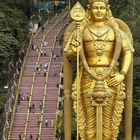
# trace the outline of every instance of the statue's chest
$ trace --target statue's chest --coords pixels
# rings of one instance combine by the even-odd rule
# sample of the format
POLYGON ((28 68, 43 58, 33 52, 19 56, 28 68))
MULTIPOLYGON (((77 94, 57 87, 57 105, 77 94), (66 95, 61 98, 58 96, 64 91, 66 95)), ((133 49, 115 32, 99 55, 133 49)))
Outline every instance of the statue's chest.
POLYGON ((102 41, 111 42, 115 40, 115 38, 113 30, 110 28, 86 28, 84 32, 84 40, 85 42, 89 42, 92 41, 93 42, 98 41, 102 41))
POLYGON ((93 28, 94 29, 87 28, 84 33, 84 48, 86 52, 88 52, 95 51, 97 55, 102 55, 104 51, 110 51, 112 50, 114 45, 113 45, 115 40, 114 33, 113 31, 108 28, 99 29, 93 28))

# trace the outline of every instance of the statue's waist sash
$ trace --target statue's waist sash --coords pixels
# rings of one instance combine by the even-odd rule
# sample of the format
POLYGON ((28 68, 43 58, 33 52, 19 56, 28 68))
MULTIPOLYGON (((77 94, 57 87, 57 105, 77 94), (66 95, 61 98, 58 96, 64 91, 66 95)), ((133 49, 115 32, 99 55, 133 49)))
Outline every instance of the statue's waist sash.
MULTIPOLYGON (((91 77, 87 71, 83 68, 81 80, 81 94, 88 94, 88 93, 91 88, 94 88, 96 81, 96 80, 91 77)), ((107 81, 111 78, 113 74, 119 73, 119 71, 117 67, 114 67, 114 68, 107 78, 104 80, 104 85, 106 89, 111 91, 112 93, 116 93, 118 86, 114 87, 110 87, 107 85, 107 81)), ((90 67, 91 70, 95 72, 98 76, 101 76, 107 72, 108 68, 109 67, 90 67)))

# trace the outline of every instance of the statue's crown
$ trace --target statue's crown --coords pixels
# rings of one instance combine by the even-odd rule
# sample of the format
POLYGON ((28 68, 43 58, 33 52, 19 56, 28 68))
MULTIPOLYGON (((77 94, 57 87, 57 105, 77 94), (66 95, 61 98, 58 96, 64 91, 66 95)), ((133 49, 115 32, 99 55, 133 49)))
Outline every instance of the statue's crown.
POLYGON ((108 4, 108 0, 89 0, 89 3, 100 2, 104 2, 107 6, 108 4))

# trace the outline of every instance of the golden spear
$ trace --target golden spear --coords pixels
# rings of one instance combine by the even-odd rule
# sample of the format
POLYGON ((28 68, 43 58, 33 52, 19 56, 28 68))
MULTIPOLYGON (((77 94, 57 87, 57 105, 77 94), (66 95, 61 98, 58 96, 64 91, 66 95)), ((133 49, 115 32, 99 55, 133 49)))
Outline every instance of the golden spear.
POLYGON ((80 24, 83 20, 85 17, 85 11, 81 4, 78 2, 74 5, 74 6, 70 12, 70 14, 71 18, 75 21, 76 25, 76 33, 77 35, 76 40, 78 41, 77 54, 77 84, 76 82, 77 88, 76 86, 77 90, 77 140, 79 139, 79 129, 78 131, 79 117, 78 112, 79 108, 79 104, 80 90, 80 84, 79 75, 80 77, 79 72, 79 56, 80 52, 82 45, 81 47, 81 43, 80 40, 81 42, 80 35, 80 24))

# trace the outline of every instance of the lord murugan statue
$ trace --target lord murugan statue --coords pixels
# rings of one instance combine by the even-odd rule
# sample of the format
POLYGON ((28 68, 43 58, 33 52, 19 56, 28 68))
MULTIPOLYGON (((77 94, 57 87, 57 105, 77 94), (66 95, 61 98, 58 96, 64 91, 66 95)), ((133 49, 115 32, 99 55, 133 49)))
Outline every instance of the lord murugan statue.
POLYGON ((70 12, 70 15, 73 21, 68 27, 64 35, 64 41, 63 45, 64 49, 64 94, 65 98, 64 102, 65 106, 64 110, 65 120, 65 140, 71 140, 71 105, 76 113, 77 129, 77 139, 86 140, 117 140, 118 135, 120 126, 122 119, 124 108, 126 108, 125 115, 127 115, 126 122, 126 140, 131 140, 131 118, 132 120, 131 112, 132 108, 131 107, 132 99, 131 101, 132 83, 132 54, 134 50, 133 45, 132 35, 130 31, 128 26, 121 20, 113 17, 107 0, 89 0, 88 8, 86 12, 85 11, 79 2, 77 2, 70 12), (73 83, 72 68, 72 61, 77 61, 77 74, 75 79, 73 83))

